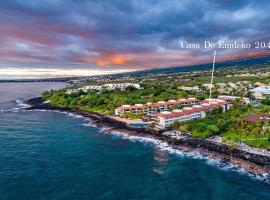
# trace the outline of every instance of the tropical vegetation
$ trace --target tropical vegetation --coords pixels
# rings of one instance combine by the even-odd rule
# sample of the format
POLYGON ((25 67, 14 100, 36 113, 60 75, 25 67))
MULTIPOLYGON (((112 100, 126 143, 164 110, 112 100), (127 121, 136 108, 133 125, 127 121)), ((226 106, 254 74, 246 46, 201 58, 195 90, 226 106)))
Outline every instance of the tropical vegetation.
POLYGON ((216 135, 221 136, 224 142, 232 141, 237 142, 242 142, 254 147, 270 149, 270 143, 269 139, 270 133, 270 121, 266 122, 247 123, 245 120, 246 116, 252 113, 261 113, 261 114, 270 112, 270 106, 253 107, 250 105, 243 105, 239 100, 235 100, 232 107, 227 113, 221 113, 221 110, 214 110, 210 113, 208 113, 206 118, 198 120, 188 122, 180 123, 175 123, 173 126, 174 129, 189 132, 191 133, 193 137, 200 138, 208 138, 216 135))

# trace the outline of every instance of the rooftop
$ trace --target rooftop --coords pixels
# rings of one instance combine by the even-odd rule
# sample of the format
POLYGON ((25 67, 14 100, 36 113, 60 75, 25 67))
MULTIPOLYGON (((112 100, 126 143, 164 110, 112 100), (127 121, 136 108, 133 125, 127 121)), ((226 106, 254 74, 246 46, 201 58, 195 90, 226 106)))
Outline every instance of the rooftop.
POLYGON ((244 121, 246 122, 253 123, 265 121, 269 121, 270 119, 270 115, 268 114, 269 115, 261 114, 251 114, 245 118, 244 121))
POLYGON ((250 91, 254 93, 257 93, 268 94, 266 95, 270 94, 270 86, 263 86, 261 87, 257 87, 251 90, 250 91))
POLYGON ((182 103, 186 103, 201 102, 200 100, 193 98, 190 98, 186 99, 172 100, 166 101, 168 102, 162 101, 160 101, 156 103, 139 104, 131 105, 123 105, 119 107, 116 108, 118 109, 124 109, 122 110, 129 109, 138 109, 152 107, 156 107, 168 105, 176 105, 182 103))
POLYGON ((180 110, 181 109, 174 110, 171 112, 168 111, 154 114, 154 116, 165 118, 167 119, 170 118, 184 116, 192 113, 197 112, 205 111, 210 109, 217 108, 217 107, 225 105, 227 103, 224 101, 217 101, 217 98, 215 102, 213 102, 213 99, 210 103, 204 103, 201 105, 196 105, 192 107, 186 107, 180 110))

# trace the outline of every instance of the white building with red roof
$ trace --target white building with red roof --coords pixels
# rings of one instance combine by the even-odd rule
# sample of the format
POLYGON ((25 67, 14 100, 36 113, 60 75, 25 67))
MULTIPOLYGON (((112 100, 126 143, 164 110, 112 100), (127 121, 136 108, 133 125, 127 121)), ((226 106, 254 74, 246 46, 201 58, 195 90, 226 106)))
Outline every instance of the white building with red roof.
POLYGON ((166 128, 170 127, 173 123, 178 122, 183 122, 198 119, 204 118, 206 116, 206 112, 215 108, 222 107, 224 112, 228 109, 227 106, 227 102, 223 100, 219 99, 207 99, 203 101, 201 105, 195 105, 191 107, 185 107, 182 109, 178 109, 171 111, 173 112, 168 111, 164 111, 159 113, 152 114, 157 119, 158 123, 158 127, 163 129, 166 128))
POLYGON ((142 112, 146 115, 151 115, 158 112, 169 111, 167 110, 173 109, 174 106, 191 106, 201 104, 201 101, 197 99, 193 98, 189 98, 187 99, 171 100, 164 102, 166 101, 160 101, 156 103, 139 104, 131 105, 123 105, 115 109, 115 115, 121 116, 126 112, 130 112, 136 114, 138 114, 142 112))

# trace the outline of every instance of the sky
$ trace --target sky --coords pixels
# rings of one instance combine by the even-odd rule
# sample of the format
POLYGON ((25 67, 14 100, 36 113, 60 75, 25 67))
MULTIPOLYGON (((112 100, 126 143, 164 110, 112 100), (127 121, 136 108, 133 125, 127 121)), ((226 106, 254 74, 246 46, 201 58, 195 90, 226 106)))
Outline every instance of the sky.
MULTIPOLYGON (((270 0, 172 0, 168 1, 162 0, 106 0, 102 1, 80 0, 0 0, 0 79, 16 77, 40 77, 106 74, 148 69, 181 66, 211 62, 213 49, 182 49, 180 45, 181 41, 196 42, 201 42, 205 40, 216 42, 220 40, 229 41, 244 41, 252 43, 256 41, 270 42, 269 32, 270 28, 270 0)), ((258 56, 268 54, 269 50, 258 50, 252 49, 233 49, 217 50, 217 60, 226 60, 258 56)))

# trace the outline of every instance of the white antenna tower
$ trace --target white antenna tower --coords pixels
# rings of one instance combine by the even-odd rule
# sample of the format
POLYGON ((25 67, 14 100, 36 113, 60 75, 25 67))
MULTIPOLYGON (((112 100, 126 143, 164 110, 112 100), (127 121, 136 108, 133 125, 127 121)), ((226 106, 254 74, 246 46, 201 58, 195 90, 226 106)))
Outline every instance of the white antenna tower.
POLYGON ((209 105, 210 104, 212 93, 213 82, 214 72, 215 67, 216 53, 216 49, 214 52, 213 64, 212 73, 210 87, 209 101, 209 105))

